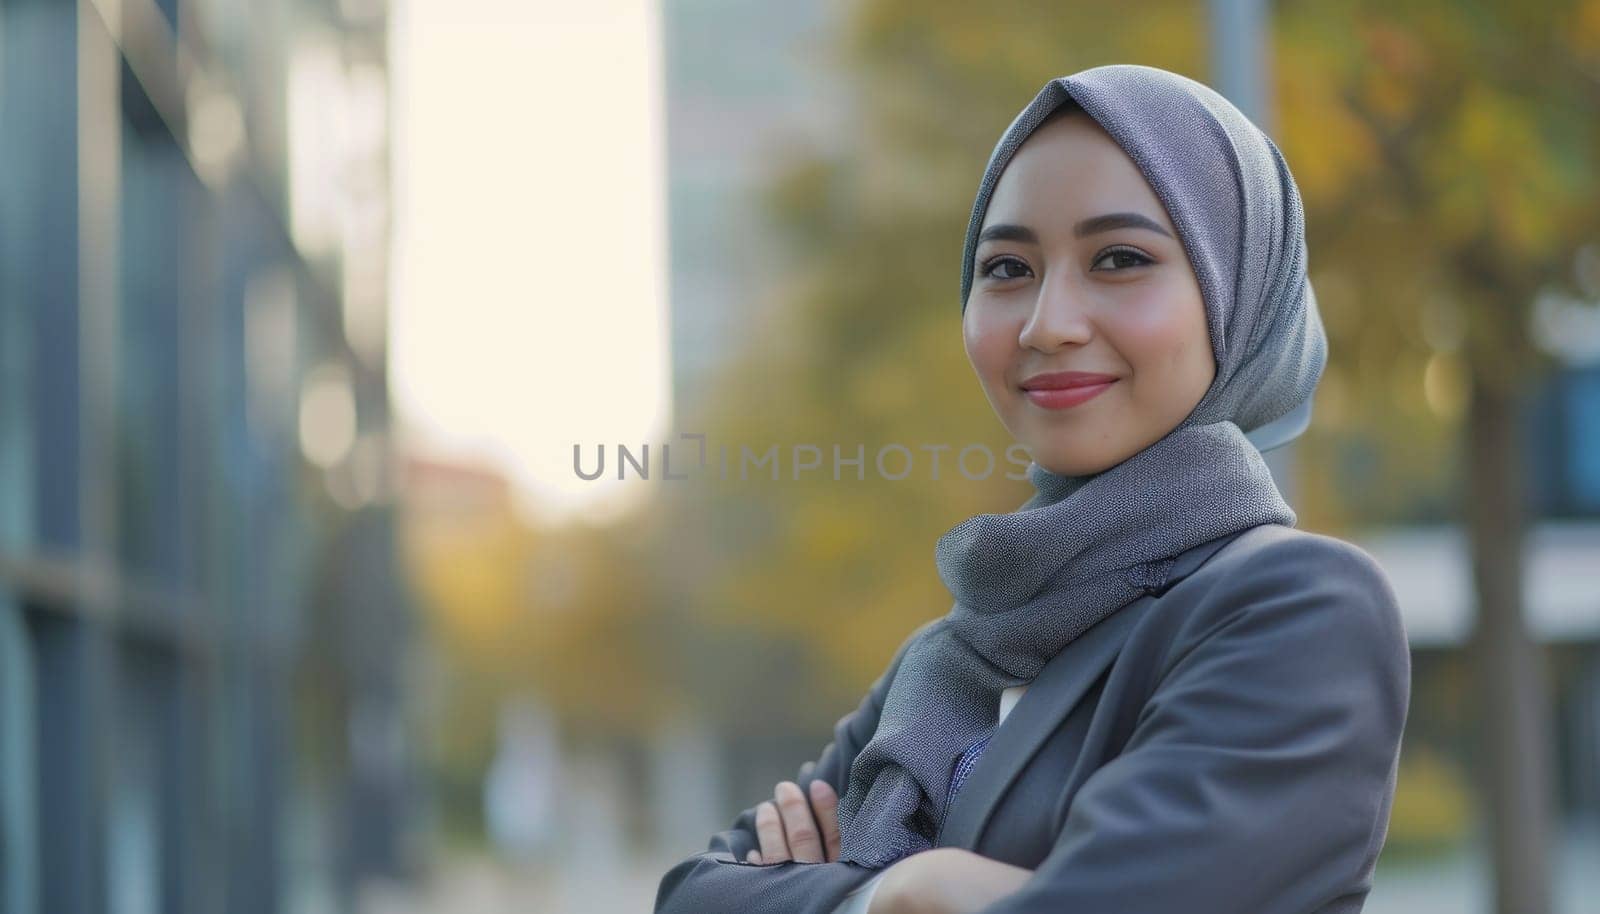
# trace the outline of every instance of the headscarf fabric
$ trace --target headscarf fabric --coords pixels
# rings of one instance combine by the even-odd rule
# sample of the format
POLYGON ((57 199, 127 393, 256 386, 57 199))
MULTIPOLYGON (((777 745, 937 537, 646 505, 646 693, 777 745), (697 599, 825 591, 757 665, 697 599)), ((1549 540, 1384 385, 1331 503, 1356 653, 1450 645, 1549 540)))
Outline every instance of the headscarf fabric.
POLYGON ((971 289, 977 240, 994 187, 1017 149, 1048 116, 1063 105, 1075 105, 1097 122, 1137 166, 1172 219, 1199 282, 1216 369, 1214 381, 1186 419, 1159 441, 1100 473, 1065 477, 1031 462, 1026 473, 1036 492, 1015 512, 972 516, 946 533, 935 547, 937 570, 956 601, 950 612, 910 644, 887 694, 876 731, 853 762, 839 808, 841 859, 876 868, 933 846, 946 814, 946 790, 957 758, 995 726, 1000 691, 1032 680, 1049 660, 1096 623, 1139 597, 1163 587, 1176 556, 1198 545, 1262 524, 1295 525, 1296 515, 1282 497, 1260 452, 1297 436, 1308 423, 1310 400, 1326 360, 1326 339, 1307 274, 1303 211, 1296 184, 1273 141, 1221 95, 1195 80, 1147 65, 1101 66, 1051 80, 1008 126, 988 160, 968 226, 962 264, 962 310, 971 289))

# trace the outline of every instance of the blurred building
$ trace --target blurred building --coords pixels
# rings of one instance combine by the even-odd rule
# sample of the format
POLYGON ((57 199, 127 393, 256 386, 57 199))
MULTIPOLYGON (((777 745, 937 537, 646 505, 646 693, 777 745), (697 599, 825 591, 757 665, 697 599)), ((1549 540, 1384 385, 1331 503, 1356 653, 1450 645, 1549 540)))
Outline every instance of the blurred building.
MULTIPOLYGON (((1600 524, 1600 353, 1591 361, 1566 365, 1544 384, 1534 400, 1530 425, 1530 485, 1537 511, 1542 515, 1600 524)), ((1597 314, 1596 325, 1591 331, 1592 345, 1600 350, 1600 302, 1590 308, 1597 314)), ((1600 605, 1594 608, 1596 619, 1600 622, 1600 605)))
POLYGON ((839 128, 851 104, 829 55, 839 43, 835 32, 853 4, 820 0, 756 5, 729 0, 662 0, 665 47, 673 384, 678 411, 694 416, 717 372, 743 349, 739 341, 756 334, 774 298, 771 284, 781 247, 763 216, 763 196, 796 143, 840 142, 847 134, 839 128))
POLYGON ((394 559, 384 341, 388 166, 384 3, 359 0, 245 4, 236 0, 0 0, 0 911, 12 914, 346 911, 365 880, 403 871, 412 823, 404 710, 409 611, 394 559))
MULTIPOLYGON (((1550 657, 1558 808, 1569 823, 1600 824, 1600 318, 1585 327, 1568 324, 1563 345, 1575 350, 1560 357, 1554 371, 1530 391, 1525 403, 1524 463, 1531 516, 1524 557, 1524 610, 1528 631, 1550 657)), ((1437 704, 1438 695, 1453 695, 1476 614, 1467 531, 1455 524, 1418 523, 1375 531, 1360 541, 1384 566, 1395 585, 1413 654, 1413 706, 1407 737, 1445 744, 1458 759, 1472 757, 1464 713, 1437 704)), ((1418 504, 1416 514, 1425 515, 1432 507, 1418 504)))

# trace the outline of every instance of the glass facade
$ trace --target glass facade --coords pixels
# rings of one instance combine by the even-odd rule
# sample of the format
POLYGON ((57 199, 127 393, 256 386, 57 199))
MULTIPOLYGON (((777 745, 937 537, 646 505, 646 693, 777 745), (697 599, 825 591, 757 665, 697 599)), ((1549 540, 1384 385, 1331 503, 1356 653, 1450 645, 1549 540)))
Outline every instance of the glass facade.
POLYGON ((1543 516, 1573 520, 1600 517, 1600 364, 1564 366, 1554 373, 1541 388, 1530 411, 1530 488, 1537 512, 1543 516))
POLYGON ((290 232, 283 100, 297 35, 334 36, 349 56, 383 64, 383 5, 360 3, 362 22, 352 24, 340 3, 315 1, 228 19, 178 0, 120 4, 121 29, 109 28, 97 3, 72 0, 0 0, 0 914, 163 914, 348 910, 363 879, 399 872, 410 821, 405 744, 386 743, 376 766, 325 748, 400 720, 407 603, 395 560, 389 491, 336 485, 349 466, 307 464, 296 421, 303 382, 314 367, 341 364, 355 389, 360 435, 385 439, 389 423, 382 359, 359 359, 343 334, 341 251, 305 255, 290 232), (297 687, 309 667, 327 689, 306 699, 297 687), (382 822, 383 833, 358 832, 352 822, 382 822))

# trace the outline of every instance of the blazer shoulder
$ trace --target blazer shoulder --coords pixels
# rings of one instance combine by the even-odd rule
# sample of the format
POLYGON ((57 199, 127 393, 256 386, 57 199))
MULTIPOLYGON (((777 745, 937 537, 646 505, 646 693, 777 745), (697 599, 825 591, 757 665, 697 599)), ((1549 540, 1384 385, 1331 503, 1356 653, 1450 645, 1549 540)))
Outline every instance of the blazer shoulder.
POLYGON ((1250 529, 1224 547, 1194 573, 1187 589, 1195 598, 1195 610, 1214 615, 1232 616, 1239 613, 1285 611, 1296 612, 1331 611, 1347 617, 1345 625, 1367 630, 1368 634, 1405 641, 1404 628, 1391 580, 1377 559, 1359 545, 1336 537, 1275 524, 1266 524, 1250 529))
POLYGON ((1390 586, 1388 576, 1376 558, 1359 545, 1333 536, 1275 524, 1262 524, 1248 530, 1218 551, 1215 557, 1195 573, 1224 578, 1242 575, 1264 575, 1286 566, 1299 573, 1314 572, 1337 574, 1368 586, 1390 586))

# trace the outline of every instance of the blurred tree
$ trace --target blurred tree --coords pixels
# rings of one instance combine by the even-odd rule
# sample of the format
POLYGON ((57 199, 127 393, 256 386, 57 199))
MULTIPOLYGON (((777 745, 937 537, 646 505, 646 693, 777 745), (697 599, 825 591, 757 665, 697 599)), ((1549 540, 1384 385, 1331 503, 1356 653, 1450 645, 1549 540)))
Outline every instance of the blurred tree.
POLYGON ((1354 4, 1280 3, 1279 11, 1280 142, 1301 183, 1310 215, 1312 255, 1330 281, 1318 285, 1335 352, 1354 351, 1354 359, 1331 367, 1345 420, 1358 409, 1373 426, 1400 421, 1414 429, 1389 438, 1389 452, 1436 455, 1438 424, 1416 414, 1419 401, 1459 432, 1463 473, 1452 481, 1470 541, 1478 612, 1470 649, 1477 681, 1479 746, 1499 911, 1538 914, 1549 910, 1548 841, 1551 823, 1551 733, 1545 656, 1526 631, 1523 612, 1523 544, 1527 510, 1522 462, 1523 400, 1551 359, 1535 345, 1529 322, 1538 296, 1555 291, 1595 299, 1594 276, 1586 290, 1577 269, 1584 246, 1600 242, 1600 1, 1386 3, 1365 0, 1354 4))
POLYGON ((647 546, 625 524, 538 529, 517 514, 508 482, 496 473, 479 467, 415 460, 409 465, 403 541, 407 562, 425 610, 424 621, 443 667, 435 714, 429 716, 431 763, 458 825, 475 827, 480 798, 474 795, 498 739, 495 729, 503 703, 532 695, 556 712, 566 739, 620 747, 643 735, 678 697, 677 679, 666 672, 660 650, 660 600, 647 591, 647 546))

